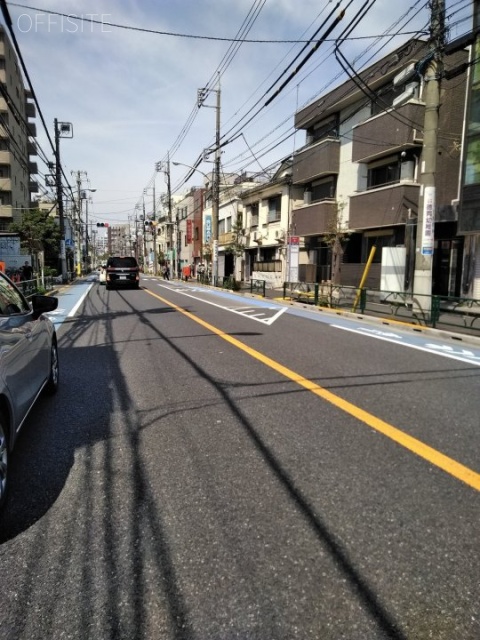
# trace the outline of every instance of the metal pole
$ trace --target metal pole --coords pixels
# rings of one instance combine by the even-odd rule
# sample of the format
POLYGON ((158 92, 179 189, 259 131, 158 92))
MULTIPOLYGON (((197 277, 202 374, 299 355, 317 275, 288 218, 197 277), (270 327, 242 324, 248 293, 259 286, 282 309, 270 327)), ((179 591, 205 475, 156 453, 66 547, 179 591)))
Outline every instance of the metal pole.
POLYGON ((60 135, 57 118, 54 119, 55 139, 56 176, 56 188, 57 204, 59 216, 60 232, 60 252, 61 274, 63 283, 67 282, 68 278, 66 260, 65 235, 65 227, 63 201, 63 196, 61 178, 60 149, 60 135))
POLYGON ((424 92, 425 109, 423 147, 420 162, 420 182, 421 186, 418 211, 415 270, 413 287, 414 297, 413 302, 415 310, 423 314, 424 318, 429 321, 431 313, 432 275, 434 244, 434 231, 436 208, 436 171, 437 143, 440 97, 440 81, 443 70, 443 55, 445 43, 445 0, 431 0, 431 31, 430 44, 431 56, 426 68, 424 76, 425 87, 424 92))

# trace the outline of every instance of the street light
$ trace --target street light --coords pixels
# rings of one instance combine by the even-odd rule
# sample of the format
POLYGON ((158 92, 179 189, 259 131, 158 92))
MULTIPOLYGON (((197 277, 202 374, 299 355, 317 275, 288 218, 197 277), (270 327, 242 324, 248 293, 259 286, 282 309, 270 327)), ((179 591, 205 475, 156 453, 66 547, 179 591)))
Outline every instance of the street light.
POLYGON ((89 245, 88 247, 89 242, 88 221, 88 203, 89 199, 85 192, 89 192, 93 193, 96 192, 96 189, 87 188, 82 190, 81 195, 81 200, 85 200, 86 204, 85 219, 85 227, 86 231, 85 240, 85 263, 86 269, 88 269, 89 257, 89 245))
POLYGON ((56 117, 54 120, 55 142, 55 178, 57 202, 60 228, 60 264, 61 268, 62 282, 66 283, 68 279, 66 260, 65 235, 64 206, 63 200, 62 173, 60 157, 60 138, 73 138, 73 132, 72 124, 68 122, 59 122, 56 117))

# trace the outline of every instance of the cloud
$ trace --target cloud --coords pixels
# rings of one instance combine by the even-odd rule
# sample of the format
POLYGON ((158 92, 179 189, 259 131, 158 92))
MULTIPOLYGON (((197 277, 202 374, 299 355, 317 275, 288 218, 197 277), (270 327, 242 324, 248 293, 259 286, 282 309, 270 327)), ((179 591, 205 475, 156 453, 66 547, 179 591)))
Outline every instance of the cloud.
MULTIPOLYGON (((229 138, 244 133, 223 149, 222 163, 231 168, 255 171, 293 151, 293 137, 277 145, 277 141, 292 133, 295 109, 344 80, 332 54, 332 43, 325 43, 268 108, 262 109, 268 88, 278 79, 272 93, 311 48, 310 44, 303 55, 291 66, 304 44, 247 42, 238 47, 215 37, 234 38, 253 7, 262 5, 251 0, 180 0, 161 2, 157 0, 100 0, 92 4, 96 23, 89 21, 87 3, 74 0, 35 0, 32 11, 9 4, 16 34, 38 101, 52 137, 54 118, 73 123, 74 139, 61 141, 62 161, 66 174, 79 170, 86 171, 96 191, 92 208, 100 216, 127 217, 128 202, 117 203, 116 191, 131 199, 131 211, 154 175, 154 164, 176 145, 175 160, 191 165, 215 139, 215 109, 206 107, 196 108, 197 89, 207 86, 215 88, 216 70, 221 67, 221 133, 229 138), (199 39, 154 33, 150 31, 206 36, 199 39), (72 16, 68 18, 48 14, 49 10, 72 16), (107 22, 132 27, 128 29, 112 27, 107 22), (111 205, 101 192, 111 196, 111 205)), ((268 0, 254 20, 246 37, 252 40, 291 40, 312 37, 337 3, 312 0, 268 0)), ((404 3, 380 0, 351 35, 360 36, 382 34, 412 8, 404 3)), ((350 60, 363 53, 362 65, 374 54, 373 39, 348 42, 341 47, 350 60)), ((47 156, 54 158, 45 134, 37 118, 38 139, 47 156)), ((405 22, 405 31, 430 19, 425 8, 409 24, 405 22)), ((354 0, 337 34, 364 3, 354 0)), ((172 168, 172 181, 182 176, 180 168, 172 168)), ((164 187, 163 178, 159 179, 158 195, 164 187)), ((206 102, 215 105, 215 93, 206 102)), ((447 0, 447 7, 456 5, 454 0, 447 0)), ((298 134, 298 144, 303 144, 302 133, 298 134)))

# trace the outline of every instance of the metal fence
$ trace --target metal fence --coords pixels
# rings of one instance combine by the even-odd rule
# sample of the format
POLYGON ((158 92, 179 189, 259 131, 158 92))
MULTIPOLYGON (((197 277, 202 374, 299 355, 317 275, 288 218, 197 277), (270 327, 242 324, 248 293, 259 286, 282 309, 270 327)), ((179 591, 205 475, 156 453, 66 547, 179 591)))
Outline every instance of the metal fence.
POLYGON ((28 280, 23 280, 19 282, 16 282, 17 287, 20 289, 27 299, 31 298, 34 295, 39 293, 41 294, 50 292, 54 290, 62 281, 61 275, 58 283, 58 278, 50 277, 41 278, 40 277, 28 280))
POLYGON ((223 277, 219 286, 233 291, 246 292, 264 297, 265 297, 266 281, 259 279, 251 279, 248 281, 237 281, 232 275, 227 277, 223 277))
POLYGON ((425 326, 463 331, 480 335, 480 300, 464 297, 433 296, 401 292, 336 285, 329 283, 284 283, 282 298, 328 308, 346 310, 363 314, 390 318, 425 326))

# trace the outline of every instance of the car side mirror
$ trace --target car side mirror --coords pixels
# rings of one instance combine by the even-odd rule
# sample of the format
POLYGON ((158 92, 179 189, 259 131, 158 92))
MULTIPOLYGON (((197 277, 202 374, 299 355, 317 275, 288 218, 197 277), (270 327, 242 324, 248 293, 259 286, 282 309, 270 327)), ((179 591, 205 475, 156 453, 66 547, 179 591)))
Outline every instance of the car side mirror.
POLYGON ((32 296, 31 300, 33 315, 36 320, 40 315, 44 313, 51 312, 57 309, 58 305, 58 298, 52 296, 48 296, 36 294, 32 296))

